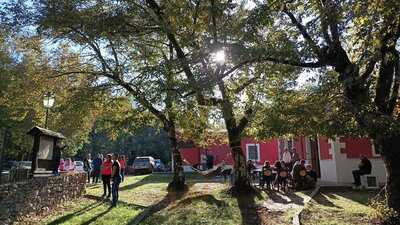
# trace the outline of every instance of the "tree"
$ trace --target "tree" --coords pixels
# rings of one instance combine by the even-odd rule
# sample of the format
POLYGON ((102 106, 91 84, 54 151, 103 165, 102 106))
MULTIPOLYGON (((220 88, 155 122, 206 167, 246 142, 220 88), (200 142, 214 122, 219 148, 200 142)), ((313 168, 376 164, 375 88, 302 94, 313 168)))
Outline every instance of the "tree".
MULTIPOLYGON (((259 63, 265 61, 275 61, 271 58, 260 60, 249 60, 249 56, 260 54, 257 50, 248 51, 247 46, 250 42, 247 32, 248 24, 258 20, 250 15, 245 2, 234 3, 229 1, 186 2, 180 1, 159 2, 151 0, 146 0, 147 11, 151 12, 148 17, 159 27, 159 35, 164 35, 172 45, 179 61, 179 65, 186 76, 187 82, 192 88, 197 103, 220 111, 228 136, 228 140, 234 160, 234 174, 235 180, 233 190, 243 191, 250 188, 249 179, 246 168, 246 161, 241 146, 241 138, 256 113, 259 106, 268 99, 268 95, 259 91, 263 82, 268 82, 270 77, 274 77, 282 81, 295 75, 297 70, 292 67, 282 67, 267 63, 259 63)), ((268 42, 265 46, 272 45, 280 50, 292 49, 294 46, 287 42, 279 40, 277 37, 286 38, 279 33, 274 36, 275 40, 268 42)))
MULTIPOLYGON (((240 144, 242 134, 257 110, 258 106, 267 97, 257 91, 262 86, 259 82, 274 74, 276 78, 293 76, 296 72, 296 68, 269 64, 263 64, 258 61, 248 61, 249 56, 260 54, 256 51, 247 51, 246 46, 249 42, 249 36, 242 32, 248 25, 248 20, 258 19, 242 16, 249 13, 244 5, 214 1, 207 3, 186 3, 182 1, 175 1, 159 6, 157 2, 149 0, 144 5, 139 1, 125 1, 118 3, 107 1, 95 4, 87 1, 73 1, 65 3, 54 1, 46 1, 40 8, 39 22, 43 30, 49 32, 53 36, 68 38, 78 44, 90 47, 97 64, 93 66, 96 75, 107 77, 113 82, 123 87, 144 107, 160 120, 169 134, 178 168, 182 162, 176 144, 176 122, 187 118, 187 114, 177 119, 179 109, 178 105, 194 105, 192 99, 199 103, 198 111, 192 114, 205 118, 208 110, 219 110, 224 121, 235 164, 235 187, 246 189, 250 188, 245 159, 240 144), (178 102, 183 97, 190 100, 178 102), (161 111, 159 105, 165 106, 161 111), (224 59, 224 53, 228 53, 224 59)), ((287 41, 279 41, 279 37, 286 40, 279 32, 275 39, 268 43, 286 51, 295 47, 287 41)))
MULTIPOLYGON (((182 164, 182 159, 179 152, 176 130, 178 120, 190 120, 194 116, 199 116, 195 113, 183 113, 182 110, 194 105, 190 101, 182 100, 185 96, 185 89, 180 87, 180 81, 175 64, 176 58, 171 44, 165 43, 165 38, 153 34, 154 27, 145 20, 141 21, 141 16, 137 8, 132 7, 128 10, 115 2, 99 2, 95 4, 89 1, 71 1, 67 2, 51 1, 43 1, 39 8, 39 18, 38 22, 40 30, 51 37, 55 37, 73 42, 75 47, 81 47, 81 55, 87 55, 79 64, 90 65, 87 70, 77 70, 73 67, 65 68, 59 72, 60 75, 85 74, 96 77, 95 82, 100 81, 104 83, 123 88, 125 92, 129 94, 139 106, 152 114, 159 122, 168 134, 171 150, 174 160, 174 177, 169 186, 175 189, 183 189, 185 185, 182 164)), ((197 119, 204 120, 201 116, 197 119)))
POLYGON ((341 98, 342 92, 335 75, 332 73, 319 78, 318 81, 312 81, 302 85, 296 85, 296 88, 286 89, 282 88, 277 84, 274 91, 276 94, 270 98, 270 102, 262 106, 261 113, 257 114, 251 127, 245 131, 247 135, 261 139, 284 136, 298 137, 299 136, 325 136, 330 137, 350 135, 353 136, 365 136, 366 132, 362 130, 354 119, 351 113, 347 111, 341 98))
MULTIPOLYGON (((262 22, 253 25, 252 30, 267 29, 284 31, 291 41, 301 53, 300 58, 295 58, 285 55, 285 57, 294 63, 288 63, 284 60, 277 60, 276 63, 296 65, 305 68, 321 68, 326 71, 334 71, 340 87, 344 94, 340 95, 346 107, 346 111, 350 113, 360 128, 366 132, 374 141, 375 147, 381 151, 386 166, 387 176, 386 190, 388 195, 388 206, 400 212, 400 171, 398 146, 400 145, 399 103, 398 99, 400 82, 398 41, 400 36, 400 19, 399 15, 400 1, 337 1, 325 0, 323 1, 290 1, 284 2, 270 1, 257 5, 253 10, 261 18, 273 18, 274 24, 262 22)), ((269 57, 276 58, 281 56, 266 50, 264 55, 260 58, 254 58, 253 60, 269 57)), ((253 32, 259 43, 269 38, 261 36, 259 32, 253 32)))
POLYGON ((63 153, 67 156, 72 156, 80 149, 87 138, 91 127, 97 114, 106 109, 101 103, 105 97, 106 92, 93 89, 82 76, 77 76, 72 80, 68 77, 55 77, 55 68, 69 63, 78 57, 62 49, 61 52, 53 52, 54 55, 60 55, 59 60, 53 60, 43 52, 43 41, 37 37, 28 37, 9 33, 4 35, 4 39, 0 42, 2 58, 0 62, 1 71, 0 75, 1 83, 0 112, 1 116, 0 121, 1 127, 7 127, 11 135, 10 141, 6 147, 6 157, 17 160, 29 159, 33 139, 26 134, 33 126, 43 126, 45 114, 43 103, 44 94, 50 91, 54 93, 56 103, 49 113, 49 128, 63 133, 67 137, 69 148, 63 153))

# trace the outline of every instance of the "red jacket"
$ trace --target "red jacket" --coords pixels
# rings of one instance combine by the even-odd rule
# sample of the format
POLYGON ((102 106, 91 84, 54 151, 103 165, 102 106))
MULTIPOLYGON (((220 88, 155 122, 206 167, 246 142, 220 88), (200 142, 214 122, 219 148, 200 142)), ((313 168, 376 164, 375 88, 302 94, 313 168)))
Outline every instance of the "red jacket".
POLYGON ((112 161, 109 161, 105 160, 102 164, 101 170, 101 174, 104 175, 111 175, 112 173, 112 161))

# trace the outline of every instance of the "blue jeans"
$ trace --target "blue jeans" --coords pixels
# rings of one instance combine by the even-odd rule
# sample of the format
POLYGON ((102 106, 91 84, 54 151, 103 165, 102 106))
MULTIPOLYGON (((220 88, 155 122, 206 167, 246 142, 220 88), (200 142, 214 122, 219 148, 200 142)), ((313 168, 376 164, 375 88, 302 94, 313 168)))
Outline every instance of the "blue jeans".
POLYGON ((119 195, 118 191, 119 193, 119 185, 121 182, 121 177, 115 177, 114 179, 113 177, 112 190, 112 205, 115 206, 116 206, 116 205, 118 201, 119 195))
POLYGON ((121 178, 121 182, 125 181, 124 180, 125 174, 125 168, 121 168, 121 173, 120 171, 121 178))

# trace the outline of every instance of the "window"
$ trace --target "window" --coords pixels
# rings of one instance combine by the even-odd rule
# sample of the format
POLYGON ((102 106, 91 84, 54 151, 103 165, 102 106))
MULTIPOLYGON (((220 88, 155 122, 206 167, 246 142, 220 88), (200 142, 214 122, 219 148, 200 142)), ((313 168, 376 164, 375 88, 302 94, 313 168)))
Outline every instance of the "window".
POLYGON ((247 160, 251 160, 256 161, 258 162, 260 159, 260 157, 259 144, 247 144, 246 147, 247 156, 247 160))

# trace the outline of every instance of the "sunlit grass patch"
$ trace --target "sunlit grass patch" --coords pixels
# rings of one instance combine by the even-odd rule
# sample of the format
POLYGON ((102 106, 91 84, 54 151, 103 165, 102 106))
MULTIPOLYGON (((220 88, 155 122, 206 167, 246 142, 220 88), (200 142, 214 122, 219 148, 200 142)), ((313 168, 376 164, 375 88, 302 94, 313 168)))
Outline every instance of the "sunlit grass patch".
POLYGON ((323 191, 314 198, 307 206, 301 215, 302 224, 307 225, 355 225, 353 224, 362 225, 370 224, 369 216, 372 210, 368 205, 369 199, 374 196, 374 192, 364 191, 357 191, 346 190, 342 191, 323 191))

